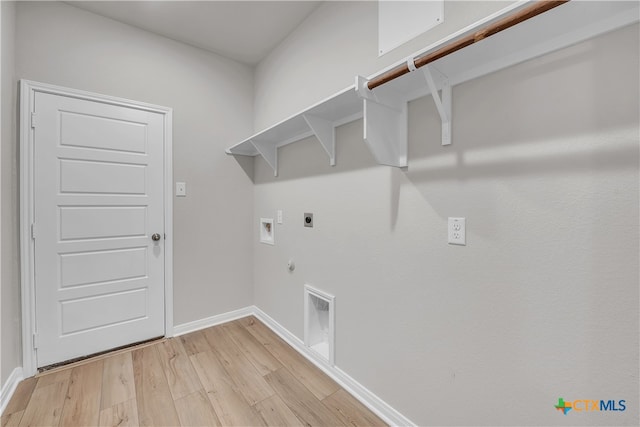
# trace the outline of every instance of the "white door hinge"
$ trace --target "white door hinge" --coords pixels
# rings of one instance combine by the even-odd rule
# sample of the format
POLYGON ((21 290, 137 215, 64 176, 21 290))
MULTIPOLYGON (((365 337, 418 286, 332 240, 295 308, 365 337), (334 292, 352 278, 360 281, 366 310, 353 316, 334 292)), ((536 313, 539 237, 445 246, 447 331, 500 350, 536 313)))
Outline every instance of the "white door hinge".
POLYGON ((36 236, 36 227, 35 223, 32 223, 31 226, 31 238, 35 240, 36 236))
POLYGON ((36 349, 38 348, 38 336, 35 332, 33 335, 33 348, 36 349))
POLYGON ((31 114, 31 128, 35 128, 36 126, 36 114, 37 113, 33 112, 31 114))

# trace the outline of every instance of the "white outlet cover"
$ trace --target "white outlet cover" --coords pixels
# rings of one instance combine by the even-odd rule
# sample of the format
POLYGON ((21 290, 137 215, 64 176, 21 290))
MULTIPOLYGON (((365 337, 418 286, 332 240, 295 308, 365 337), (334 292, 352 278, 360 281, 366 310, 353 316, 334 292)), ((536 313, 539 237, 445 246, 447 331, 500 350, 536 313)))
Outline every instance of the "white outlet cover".
POLYGON ((448 217, 448 243, 454 245, 466 245, 466 223, 465 218, 456 217, 448 217))

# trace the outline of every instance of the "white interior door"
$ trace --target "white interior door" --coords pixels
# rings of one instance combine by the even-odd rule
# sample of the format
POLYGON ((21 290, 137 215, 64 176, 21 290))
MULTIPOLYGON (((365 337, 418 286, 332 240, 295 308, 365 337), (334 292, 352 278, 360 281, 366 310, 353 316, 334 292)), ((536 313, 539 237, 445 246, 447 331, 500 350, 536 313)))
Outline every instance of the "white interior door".
POLYGON ((163 204, 164 118, 160 113, 67 96, 36 92, 34 124, 34 227, 36 343, 37 367, 44 366, 164 335, 164 208, 163 204))

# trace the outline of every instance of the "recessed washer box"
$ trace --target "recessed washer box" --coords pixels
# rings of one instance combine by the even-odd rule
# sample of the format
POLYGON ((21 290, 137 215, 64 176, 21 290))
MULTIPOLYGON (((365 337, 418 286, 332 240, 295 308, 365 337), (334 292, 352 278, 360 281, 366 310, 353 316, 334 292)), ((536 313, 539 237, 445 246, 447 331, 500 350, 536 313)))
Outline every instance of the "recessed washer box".
POLYGON ((259 226, 260 228, 260 242, 267 244, 274 245, 274 222, 273 218, 260 218, 259 226))
POLYGON ((304 297, 304 340, 305 346, 309 347, 317 358, 331 366, 334 365, 335 322, 334 303, 335 297, 312 287, 305 284, 304 297))

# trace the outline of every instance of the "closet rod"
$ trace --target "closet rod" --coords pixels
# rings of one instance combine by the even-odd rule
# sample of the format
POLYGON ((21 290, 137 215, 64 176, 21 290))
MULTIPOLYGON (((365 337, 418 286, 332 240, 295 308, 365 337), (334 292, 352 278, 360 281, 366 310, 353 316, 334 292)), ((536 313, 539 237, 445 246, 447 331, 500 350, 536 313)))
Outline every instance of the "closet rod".
MULTIPOLYGON (((413 61, 415 68, 419 68, 459 50, 536 16, 563 4, 571 0, 559 0, 555 1, 537 0, 535 3, 508 17, 489 25, 482 29, 459 40, 453 42, 435 51, 413 59, 409 59, 407 62, 413 61)), ((367 84, 368 89, 372 90, 411 71, 407 63, 405 63, 390 70, 370 80, 367 84)))

